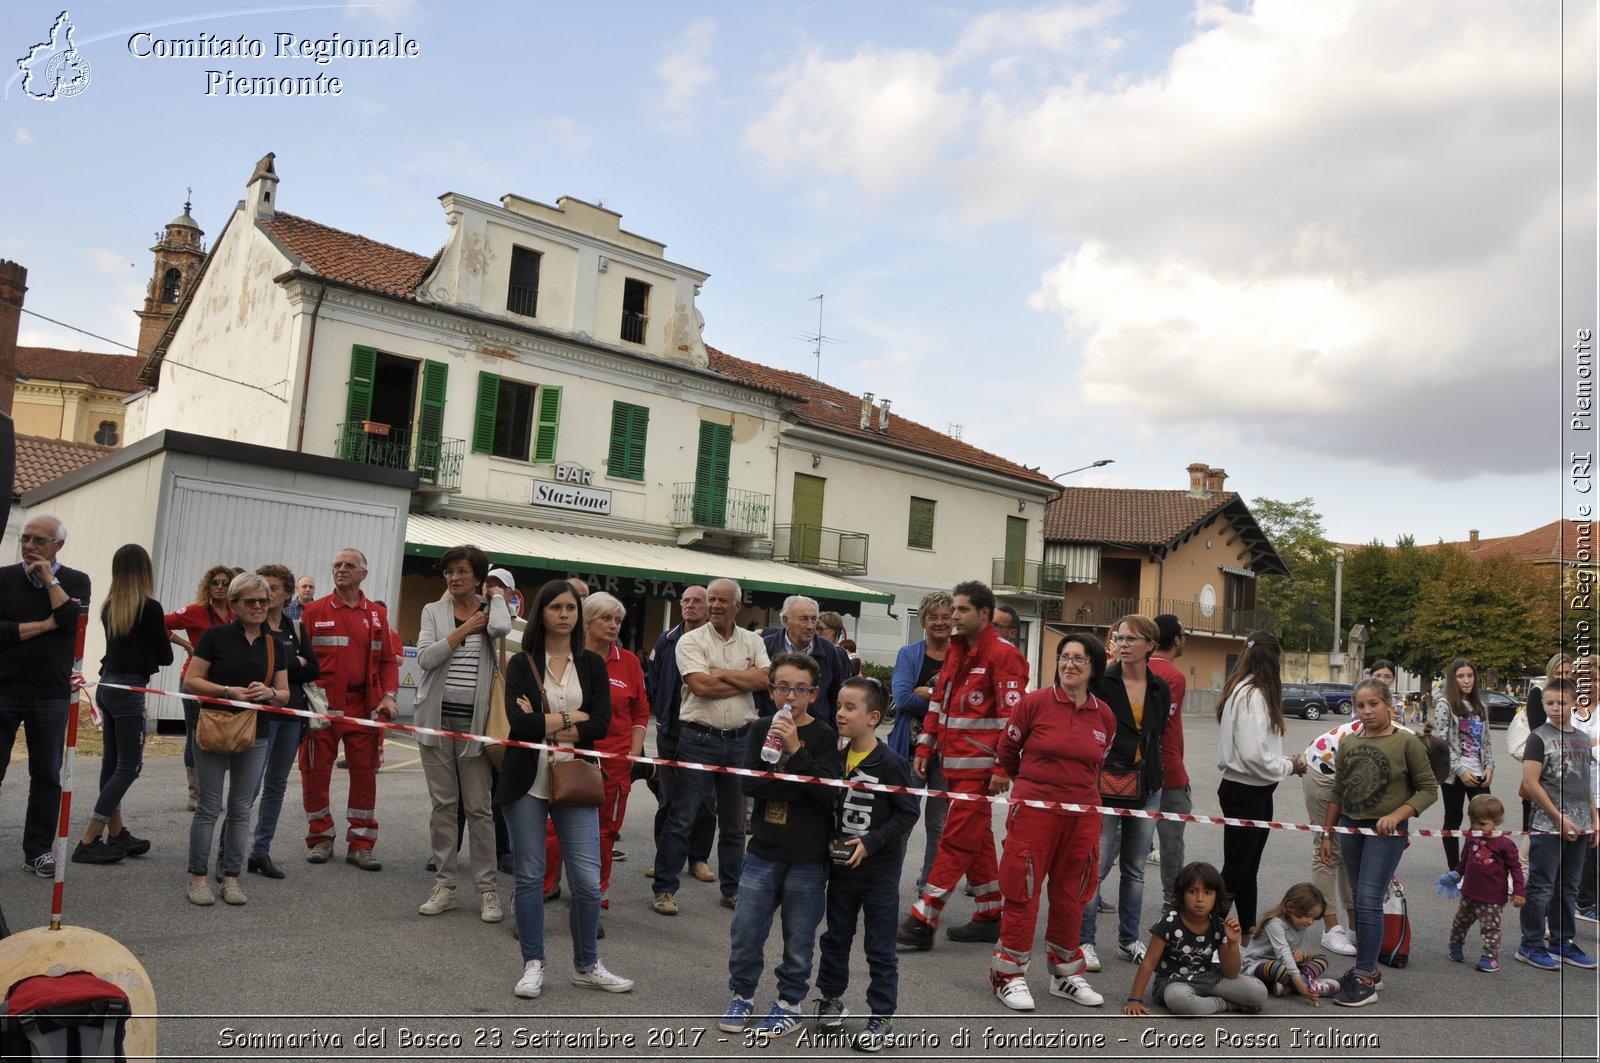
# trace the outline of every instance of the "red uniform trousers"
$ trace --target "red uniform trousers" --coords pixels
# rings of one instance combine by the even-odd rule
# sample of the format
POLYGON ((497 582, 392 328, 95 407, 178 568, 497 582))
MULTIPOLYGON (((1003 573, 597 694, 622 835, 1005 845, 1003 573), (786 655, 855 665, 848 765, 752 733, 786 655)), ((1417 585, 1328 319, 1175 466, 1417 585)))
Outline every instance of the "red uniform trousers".
MULTIPOLYGON (((1001 899, 991 819, 991 805, 986 801, 952 800, 935 859, 920 897, 911 911, 917 919, 935 928, 950 893, 964 875, 973 888, 976 902, 975 921, 994 921, 1000 919, 1001 899)), ((947 778, 947 789, 954 792, 987 795, 987 777, 952 779, 947 778)))
POLYGON ((1079 947, 1081 923, 1086 904, 1092 903, 1098 882, 1100 816, 1055 813, 1025 806, 1012 806, 998 872, 1003 902, 999 941, 991 956, 991 980, 994 984, 1027 974, 1033 946, 1041 893, 1048 896, 1049 908, 1044 935, 1050 974, 1061 977, 1082 973, 1085 964, 1079 947))
POLYGON ((329 792, 332 772, 342 739, 349 777, 347 847, 351 850, 372 849, 377 841, 378 823, 375 817, 376 775, 380 759, 382 731, 333 716, 328 729, 309 731, 299 750, 304 805, 308 821, 307 848, 321 841, 333 841, 336 833, 329 792))
MULTIPOLYGON (((609 909, 609 885, 613 861, 612 852, 619 838, 631 787, 632 762, 623 758, 605 758, 602 763, 604 801, 599 810, 600 854, 600 886, 601 908, 609 909)), ((546 855, 546 869, 543 887, 546 896, 557 887, 560 867, 561 851, 552 820, 547 820, 546 855)))

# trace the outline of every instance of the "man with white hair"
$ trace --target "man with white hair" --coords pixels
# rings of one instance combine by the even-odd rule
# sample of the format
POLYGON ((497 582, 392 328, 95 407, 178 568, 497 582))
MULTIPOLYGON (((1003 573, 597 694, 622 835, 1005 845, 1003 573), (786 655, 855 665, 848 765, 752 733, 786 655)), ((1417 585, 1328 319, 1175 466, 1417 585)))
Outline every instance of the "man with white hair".
MULTIPOLYGON (((753 693, 767 688, 770 659, 761 636, 739 627, 737 620, 743 590, 731 579, 717 579, 707 586, 708 623, 680 637, 675 652, 684 687, 680 713, 679 760, 690 763, 742 767, 745 761, 747 732, 757 715, 753 693)), ((706 771, 685 771, 670 789, 668 811, 654 862, 654 910, 661 915, 677 915, 675 896, 688 851, 689 831, 708 790, 716 790, 719 825, 718 868, 723 906, 732 909, 736 903, 744 846, 744 793, 740 776, 706 771)))
MULTIPOLYGON (((812 657, 818 664, 820 674, 818 698, 810 707, 810 713, 832 727, 839 693, 848 671, 848 659, 841 649, 817 631, 820 606, 815 599, 801 595, 792 595, 784 601, 780 614, 781 626, 763 637, 770 658, 782 653, 802 653, 812 657)), ((761 717, 773 715, 777 708, 768 692, 763 690, 756 694, 757 711, 761 717)))
POLYGON ((54 878, 55 864, 52 851, 62 792, 60 777, 68 718, 74 699, 72 671, 78 619, 88 608, 92 584, 85 573, 65 567, 56 558, 67 536, 63 523, 53 515, 41 514, 27 521, 19 537, 23 562, 0 569, 0 785, 4 780, 18 728, 25 727, 30 785, 23 832, 24 868, 41 877, 54 878))

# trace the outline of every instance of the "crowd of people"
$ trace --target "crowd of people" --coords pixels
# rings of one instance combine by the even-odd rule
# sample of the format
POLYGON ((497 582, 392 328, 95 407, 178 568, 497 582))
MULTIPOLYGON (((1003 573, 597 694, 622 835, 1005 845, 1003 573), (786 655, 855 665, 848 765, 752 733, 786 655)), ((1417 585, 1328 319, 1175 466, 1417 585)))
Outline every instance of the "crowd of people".
MULTIPOLYGON (((999 1005, 1023 1012, 1035 1007, 1027 976, 1042 902, 1049 993, 1085 1007, 1100 1006, 1097 915, 1116 912, 1116 952, 1137 969, 1124 1011, 1192 1016, 1259 1009, 1288 993, 1357 1008, 1377 1001, 1384 898, 1405 851, 1408 823, 1439 801, 1447 828, 1497 831, 1506 809, 1489 791, 1496 765, 1472 661, 1453 661, 1423 734, 1406 723, 1391 661, 1377 661, 1353 690, 1354 719, 1286 754, 1279 641, 1267 630, 1249 634, 1217 705, 1217 808, 1230 819, 1272 820, 1277 786, 1300 775, 1309 821, 1321 825, 1301 881, 1270 905, 1256 895, 1269 829, 1229 824, 1222 829, 1220 868, 1186 853, 1183 822, 1152 816, 1193 809, 1184 751, 1183 627, 1176 616, 1126 615, 1109 629, 1109 648, 1089 632, 1063 636, 1047 683, 1031 691, 1014 616, 981 581, 927 594, 916 613, 924 637, 900 650, 889 686, 863 674, 840 617, 795 594, 765 635, 738 625, 744 592, 727 578, 682 591, 679 623, 661 635, 643 662, 618 643, 627 607, 578 580, 551 580, 525 596, 480 548, 463 544, 440 558, 446 593, 420 611, 416 726, 463 736, 506 736, 539 749, 426 733, 416 735, 429 801, 430 891, 417 912, 435 917, 460 907, 462 843, 481 920, 504 919, 499 873, 507 869, 523 967, 513 993, 535 999, 546 989, 545 903, 567 885, 573 986, 621 994, 634 986, 600 961, 613 863, 633 784, 644 780, 656 794, 651 908, 676 917, 682 876, 718 882, 721 906, 730 909, 728 1003, 719 1028, 776 1039, 801 1028, 815 970, 814 1022, 825 1033, 843 1030, 852 946, 859 929, 869 972, 867 1025, 849 1040, 867 1052, 888 1044, 898 1004, 898 953, 933 949, 944 910, 965 879, 974 914, 944 937, 989 946, 989 978, 999 1005), (899 883, 918 818, 925 838, 915 902, 902 918, 899 883), (758 1007, 765 944, 777 917, 782 949, 771 1002, 758 1007), (653 722, 658 756, 686 765, 755 770, 764 776, 637 762, 653 722), (1161 905, 1145 920, 1145 867, 1159 851, 1161 905), (938 790, 953 798, 799 781, 793 777, 938 790), (1009 794, 1004 836, 997 850, 988 798, 1009 794), (1115 866, 1120 876, 1114 905, 1098 889, 1115 866), (527 624, 514 653, 505 641, 519 615, 527 624), (1329 954, 1353 958, 1337 978, 1329 954)), ((196 906, 247 904, 240 875, 287 876, 271 852, 293 765, 299 765, 307 863, 329 863, 338 834, 328 789, 336 761, 349 770, 344 861, 375 873, 383 730, 356 722, 395 719, 400 643, 385 606, 363 593, 368 563, 358 548, 336 553, 328 596, 280 564, 206 570, 193 602, 169 613, 156 601, 150 555, 135 543, 118 549, 98 618, 107 638, 95 697, 106 737, 97 797, 71 860, 103 865, 150 852, 124 821, 123 802, 140 773, 147 717, 142 686, 182 648, 190 822, 185 893, 196 906), (314 709, 314 719, 257 711, 254 706, 314 709)), ((1484 941, 1477 971, 1497 972, 1503 906, 1520 910, 1518 961, 1539 969, 1596 967, 1575 941, 1575 919, 1594 919, 1597 721, 1558 654, 1517 738, 1528 864, 1509 837, 1445 838, 1440 890, 1460 899, 1447 954, 1461 963, 1473 924, 1484 941)), ((77 695, 71 669, 75 629, 91 600, 88 576, 59 563, 67 529, 43 514, 22 530, 22 564, 0 569, 0 783, 19 727, 26 732, 30 785, 22 851, 27 870, 51 878, 66 716, 77 695)))

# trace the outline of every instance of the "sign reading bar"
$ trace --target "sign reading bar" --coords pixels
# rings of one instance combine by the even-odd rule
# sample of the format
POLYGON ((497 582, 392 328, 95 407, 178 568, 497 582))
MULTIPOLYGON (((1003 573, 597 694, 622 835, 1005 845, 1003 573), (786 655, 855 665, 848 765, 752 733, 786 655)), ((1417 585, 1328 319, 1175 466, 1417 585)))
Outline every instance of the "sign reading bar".
POLYGON ((541 480, 533 482, 531 505, 570 510, 606 516, 611 513, 612 491, 579 486, 569 483, 541 480))

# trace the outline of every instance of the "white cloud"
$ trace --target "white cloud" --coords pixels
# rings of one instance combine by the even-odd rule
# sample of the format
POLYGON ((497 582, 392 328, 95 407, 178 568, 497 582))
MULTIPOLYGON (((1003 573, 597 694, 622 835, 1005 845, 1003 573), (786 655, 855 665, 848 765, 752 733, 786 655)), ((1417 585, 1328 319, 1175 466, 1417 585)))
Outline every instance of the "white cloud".
POLYGON ((13 137, 14 146, 19 147, 30 147, 34 142, 34 138, 30 130, 25 127, 19 126, 14 128, 13 137))
POLYGON ((716 30, 716 22, 708 17, 692 21, 682 34, 667 44, 653 71, 661 90, 654 101, 658 111, 668 120, 680 128, 689 128, 695 113, 701 105, 701 94, 717 80, 717 74, 709 61, 716 30))
POLYGON ((426 14, 419 0, 350 0, 346 7, 346 17, 351 20, 366 23, 388 29, 408 29, 426 21, 426 14))
POLYGON ((83 253, 90 266, 95 272, 112 277, 126 277, 131 269, 137 268, 120 252, 102 248, 87 248, 83 253))
MULTIPOLYGON (((1116 3, 1099 3, 1086 5, 1060 5, 1026 9, 1007 9, 990 12, 977 18, 964 29, 951 51, 950 61, 959 62, 993 56, 999 53, 1044 51, 1060 53, 1079 51, 1085 47, 1085 39, 1095 40, 1090 31, 1101 32, 1123 6, 1116 3)), ((1001 55, 1001 61, 1014 60, 1015 56, 1001 55)), ((1099 38, 1100 47, 1106 47, 1107 38, 1099 38)))

